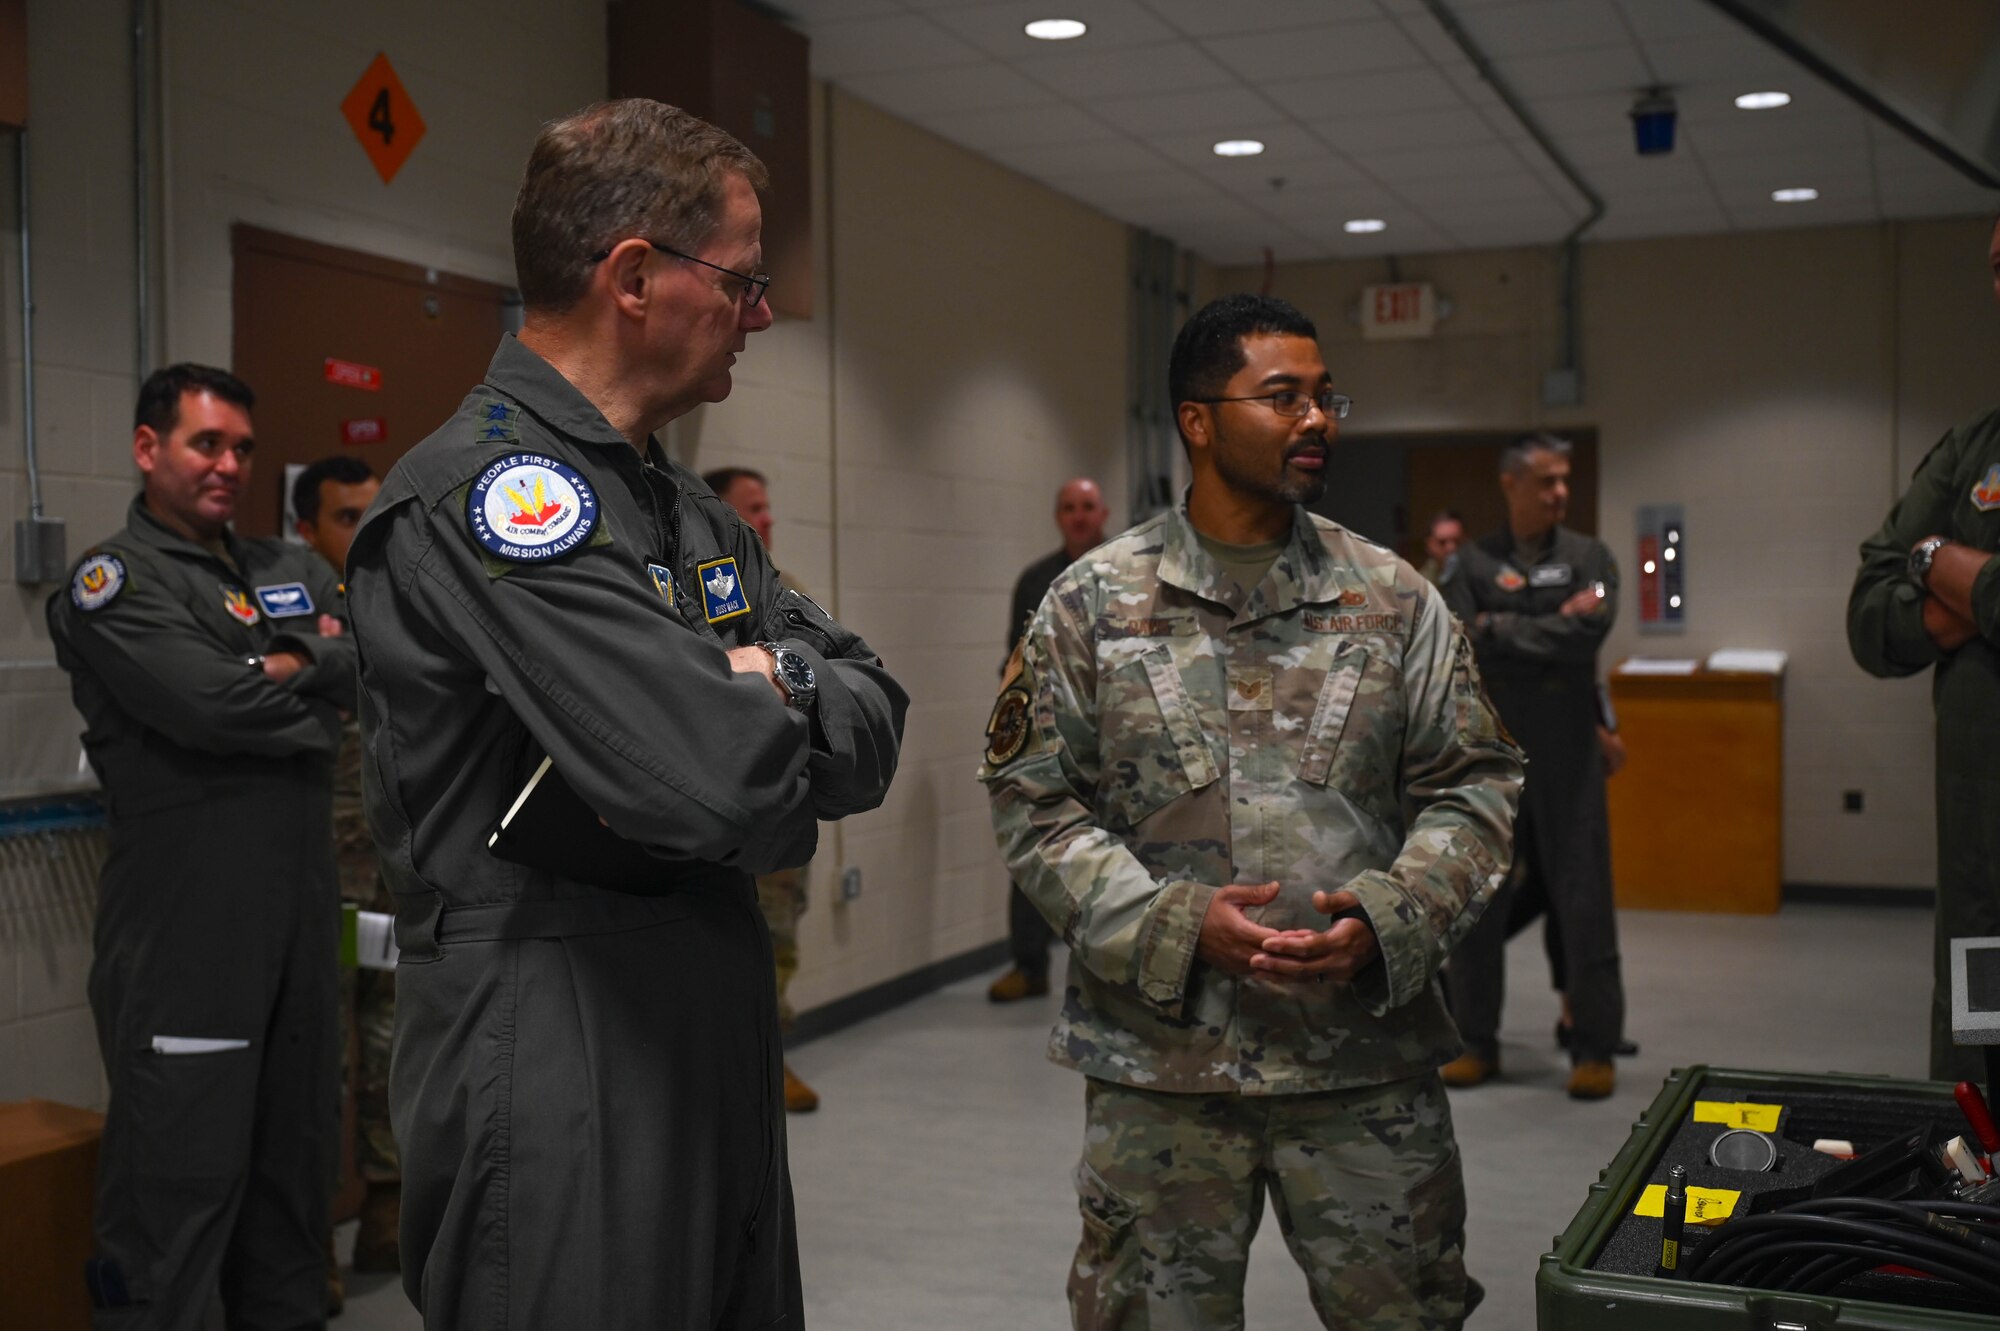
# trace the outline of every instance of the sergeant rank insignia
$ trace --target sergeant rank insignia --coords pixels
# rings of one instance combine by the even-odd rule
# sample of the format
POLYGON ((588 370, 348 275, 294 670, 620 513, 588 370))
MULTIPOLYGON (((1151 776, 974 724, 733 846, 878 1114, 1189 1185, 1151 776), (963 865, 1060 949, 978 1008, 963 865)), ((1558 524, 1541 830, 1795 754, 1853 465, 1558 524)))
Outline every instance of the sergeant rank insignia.
POLYGON ((97 610, 117 596, 124 584, 126 575, 122 561, 113 554, 97 554, 83 561, 74 573, 71 589, 72 602, 80 609, 87 611, 97 610))
POLYGON ((1995 463, 1987 472, 1984 477, 1973 489, 1970 496, 1975 507, 1982 511, 1991 511, 2000 507, 2000 463, 1995 463))
POLYGON ((480 473, 468 491, 467 518, 473 536, 484 549, 500 559, 518 563, 540 562, 564 555, 587 541, 597 522, 598 502, 589 482, 577 470, 555 459, 534 453, 516 453, 493 462, 480 473))
POLYGON ((741 585, 740 574, 735 557, 731 556, 699 564, 696 570, 696 579, 702 589, 706 620, 712 624, 750 613, 747 594, 741 585))
POLYGON ((1521 590, 1527 583, 1526 578, 1517 570, 1512 567, 1503 567, 1495 579, 1496 585, 1504 591, 1513 592, 1521 590))
POLYGON ((316 608, 308 591, 301 581, 269 586, 260 586, 254 589, 258 602, 266 616, 273 619, 311 614, 316 608))
POLYGON ((225 607, 233 618, 246 625, 253 625, 259 620, 259 612, 251 600, 249 594, 240 589, 223 586, 222 590, 225 607))

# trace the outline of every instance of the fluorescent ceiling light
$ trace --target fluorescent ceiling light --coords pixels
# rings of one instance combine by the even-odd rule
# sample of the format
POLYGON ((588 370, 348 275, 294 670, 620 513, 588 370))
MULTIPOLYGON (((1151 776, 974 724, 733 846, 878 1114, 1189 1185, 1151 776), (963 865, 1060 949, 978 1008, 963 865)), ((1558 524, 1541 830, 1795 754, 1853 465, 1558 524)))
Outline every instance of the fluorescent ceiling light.
POLYGON ((1054 18, 1031 21, 1025 25, 1024 32, 1031 38, 1050 41, 1074 39, 1087 33, 1087 26, 1084 22, 1073 19, 1054 18))
POLYGON ((1226 157, 1242 157, 1262 154, 1265 150, 1264 142, 1252 139, 1233 139, 1215 142, 1212 149, 1216 155, 1226 157))
POLYGON ((1819 197, 1818 189, 1807 187, 1775 189, 1771 196, 1773 201, 1781 203, 1794 203, 1814 201, 1819 197))
POLYGON ((1346 221, 1343 225, 1345 232, 1352 234, 1363 234, 1380 232, 1386 229, 1386 222, 1381 219, 1367 218, 1359 218, 1346 221))
POLYGON ((1746 93, 1735 97, 1735 106, 1740 109, 1749 110, 1774 109, 1788 105, 1792 100, 1790 95, 1781 91, 1772 90, 1746 93))

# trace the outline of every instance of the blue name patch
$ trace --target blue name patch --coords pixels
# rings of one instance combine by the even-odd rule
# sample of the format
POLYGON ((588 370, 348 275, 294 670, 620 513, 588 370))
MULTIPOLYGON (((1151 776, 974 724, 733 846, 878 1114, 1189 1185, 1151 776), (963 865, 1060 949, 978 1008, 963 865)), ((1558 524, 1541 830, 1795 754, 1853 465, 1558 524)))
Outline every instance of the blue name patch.
POLYGON ((316 606, 302 581, 282 584, 256 587, 254 592, 265 615, 273 619, 314 613, 316 606))
POLYGON ((702 590, 706 618, 711 624, 749 613, 750 608, 735 557, 731 556, 697 565, 696 576, 702 590))
POLYGON ((648 562, 647 570, 658 593, 671 606, 674 602, 674 590, 673 575, 670 569, 657 563, 648 562))
POLYGON ((467 518, 473 536, 484 549, 501 559, 516 562, 537 562, 556 558, 585 543, 597 522, 598 502, 588 481, 577 470, 555 459, 534 453, 517 453, 497 460, 480 473, 468 493, 467 518))

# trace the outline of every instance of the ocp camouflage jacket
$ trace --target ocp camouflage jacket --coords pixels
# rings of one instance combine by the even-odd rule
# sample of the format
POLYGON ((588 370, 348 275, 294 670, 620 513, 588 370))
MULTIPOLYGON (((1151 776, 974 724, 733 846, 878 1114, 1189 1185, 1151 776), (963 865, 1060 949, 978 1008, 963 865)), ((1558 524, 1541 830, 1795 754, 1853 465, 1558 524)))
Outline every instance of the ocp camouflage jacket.
POLYGON ((1094 1077, 1171 1092, 1295 1093, 1368 1085, 1420 1074, 1455 1056, 1460 1046, 1434 977, 1443 959, 1500 885, 1508 864, 1523 763, 1486 701, 1468 643, 1434 589, 1396 555, 1300 509, 1288 544, 1258 588, 1243 589, 1200 547, 1183 505, 1100 546, 1059 576, 1035 617, 989 721, 985 765, 996 834, 1014 878, 1071 945, 1066 998, 1051 1040, 1051 1058, 1094 1077), (1270 928, 1328 927, 1310 903, 1315 889, 1355 891, 1379 939, 1382 954, 1349 985, 1230 976, 1195 959, 1200 925, 1217 887, 1278 880, 1281 895, 1249 916, 1270 928))

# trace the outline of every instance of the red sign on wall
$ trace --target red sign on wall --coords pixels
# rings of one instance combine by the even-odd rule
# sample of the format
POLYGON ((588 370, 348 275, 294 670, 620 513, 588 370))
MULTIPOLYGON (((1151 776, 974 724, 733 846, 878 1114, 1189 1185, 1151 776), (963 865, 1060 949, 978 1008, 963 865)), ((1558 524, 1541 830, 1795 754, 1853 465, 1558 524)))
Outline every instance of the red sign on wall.
POLYGON ((324 363, 324 378, 328 383, 370 391, 380 391, 382 384, 381 372, 378 368, 354 362, 328 357, 324 363))
POLYGON ((351 446, 379 443, 387 439, 387 425, 384 417, 350 419, 342 422, 341 433, 343 444, 351 446))
POLYGON ((1661 547, 1659 537, 1653 534, 1643 534, 1639 540, 1640 570, 1640 619, 1642 623, 1659 623, 1662 618, 1661 592, 1662 578, 1660 571, 1661 547))

